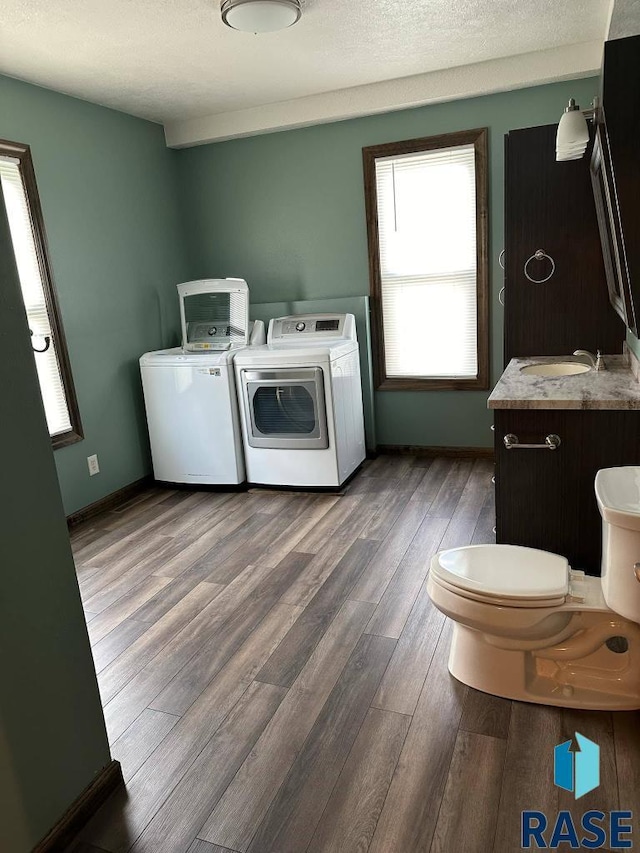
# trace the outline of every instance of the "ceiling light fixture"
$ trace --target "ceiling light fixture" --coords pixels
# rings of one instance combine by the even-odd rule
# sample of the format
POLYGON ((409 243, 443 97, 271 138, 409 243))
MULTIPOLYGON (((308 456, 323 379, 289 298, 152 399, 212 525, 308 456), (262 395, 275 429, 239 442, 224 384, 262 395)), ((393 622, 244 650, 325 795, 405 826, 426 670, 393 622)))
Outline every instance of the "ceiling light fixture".
POLYGON ((572 97, 562 116, 558 126, 556 141, 556 161, 564 161, 582 158, 589 142, 589 130, 587 124, 587 118, 594 118, 595 108, 590 111, 582 112, 572 97))
POLYGON ((221 0, 221 13, 224 24, 239 31, 257 33, 273 32, 287 28, 295 24, 300 18, 302 13, 300 0, 221 0))

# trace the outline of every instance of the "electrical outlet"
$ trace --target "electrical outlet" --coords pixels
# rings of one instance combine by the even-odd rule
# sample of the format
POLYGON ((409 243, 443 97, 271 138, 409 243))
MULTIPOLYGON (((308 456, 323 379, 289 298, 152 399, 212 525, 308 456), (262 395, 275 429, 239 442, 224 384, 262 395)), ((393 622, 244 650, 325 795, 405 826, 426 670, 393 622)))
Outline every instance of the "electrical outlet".
POLYGON ((87 461, 89 473, 90 476, 93 476, 99 473, 100 471, 97 454, 87 457, 87 461))

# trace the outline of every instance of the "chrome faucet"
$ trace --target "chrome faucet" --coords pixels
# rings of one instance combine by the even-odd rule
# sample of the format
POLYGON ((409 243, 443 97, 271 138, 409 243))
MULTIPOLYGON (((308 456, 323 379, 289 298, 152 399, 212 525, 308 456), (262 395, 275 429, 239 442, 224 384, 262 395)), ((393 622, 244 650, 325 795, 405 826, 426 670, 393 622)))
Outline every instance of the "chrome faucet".
POLYGON ((589 351, 579 349, 579 350, 574 351, 573 356, 584 356, 588 358, 591 363, 591 367, 597 372, 606 370, 606 366, 601 354, 600 350, 598 350, 595 356, 589 351))

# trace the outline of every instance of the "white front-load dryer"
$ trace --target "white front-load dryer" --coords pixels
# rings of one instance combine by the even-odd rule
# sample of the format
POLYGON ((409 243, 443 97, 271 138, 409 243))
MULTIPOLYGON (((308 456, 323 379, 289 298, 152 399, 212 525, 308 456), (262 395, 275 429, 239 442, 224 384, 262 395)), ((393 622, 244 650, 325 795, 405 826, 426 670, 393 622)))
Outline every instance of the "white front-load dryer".
POLYGON ((299 487, 340 487, 366 458, 359 354, 354 317, 350 314, 318 314, 282 317, 270 321, 266 345, 238 352, 234 359, 246 466, 247 481, 254 484, 299 487))

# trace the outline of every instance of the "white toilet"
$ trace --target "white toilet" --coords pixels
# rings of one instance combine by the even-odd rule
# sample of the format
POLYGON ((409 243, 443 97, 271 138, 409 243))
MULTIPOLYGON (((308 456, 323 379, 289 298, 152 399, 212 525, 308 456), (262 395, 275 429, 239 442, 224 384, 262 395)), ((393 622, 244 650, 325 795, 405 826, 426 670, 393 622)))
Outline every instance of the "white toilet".
POLYGON ((603 526, 602 578, 592 577, 571 568, 565 558, 548 552, 511 545, 477 545, 442 551, 432 559, 427 585, 428 591, 435 606, 455 622, 448 670, 456 679, 481 691, 511 699, 573 708, 618 710, 640 708, 640 478, 640 466, 603 469, 596 474, 595 491, 603 526))

